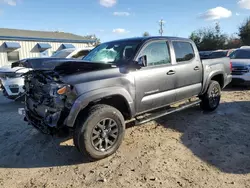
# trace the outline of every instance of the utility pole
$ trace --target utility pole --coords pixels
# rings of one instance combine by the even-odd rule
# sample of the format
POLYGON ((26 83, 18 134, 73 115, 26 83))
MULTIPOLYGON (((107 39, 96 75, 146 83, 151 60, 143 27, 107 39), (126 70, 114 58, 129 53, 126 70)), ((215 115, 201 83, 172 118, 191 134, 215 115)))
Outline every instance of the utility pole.
POLYGON ((159 22, 160 27, 159 32, 162 37, 163 31, 163 27, 165 22, 162 18, 159 22))

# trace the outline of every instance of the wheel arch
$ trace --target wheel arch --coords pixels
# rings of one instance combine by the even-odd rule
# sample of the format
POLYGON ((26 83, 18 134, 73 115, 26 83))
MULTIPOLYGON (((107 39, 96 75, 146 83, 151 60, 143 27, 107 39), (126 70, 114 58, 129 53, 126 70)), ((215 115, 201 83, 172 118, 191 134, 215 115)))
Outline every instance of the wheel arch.
POLYGON ((224 78, 223 74, 217 74, 212 77, 211 78, 210 82, 211 80, 216 81, 220 84, 221 89, 222 88, 224 87, 224 78))
POLYGON ((65 121, 64 124, 69 127, 74 127, 75 123, 76 120, 80 112, 81 112, 96 104, 106 104, 114 107, 118 109, 123 115, 125 119, 129 119, 134 116, 135 112, 134 102, 131 95, 130 95, 128 91, 123 88, 113 87, 110 88, 100 89, 88 92, 78 97, 77 99, 72 106, 68 116, 65 121))
POLYGON ((211 81, 212 80, 216 81, 220 84, 221 88, 224 88, 225 83, 224 74, 222 71, 215 71, 217 72, 212 72, 208 75, 206 80, 204 84, 203 91, 202 89, 202 94, 204 94, 207 90, 209 86, 209 84, 211 81))

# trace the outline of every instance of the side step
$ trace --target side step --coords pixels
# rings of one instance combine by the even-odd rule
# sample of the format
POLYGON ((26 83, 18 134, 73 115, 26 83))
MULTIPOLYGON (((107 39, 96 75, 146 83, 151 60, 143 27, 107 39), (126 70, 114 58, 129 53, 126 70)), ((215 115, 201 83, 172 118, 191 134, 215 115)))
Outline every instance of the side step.
POLYGON ((167 109, 159 111, 146 114, 143 116, 136 117, 136 124, 143 124, 154 120, 159 118, 170 114, 176 112, 178 112, 185 109, 198 105, 201 101, 202 100, 197 100, 195 101, 191 101, 178 105, 180 106, 175 107, 171 107, 171 106, 167 109))

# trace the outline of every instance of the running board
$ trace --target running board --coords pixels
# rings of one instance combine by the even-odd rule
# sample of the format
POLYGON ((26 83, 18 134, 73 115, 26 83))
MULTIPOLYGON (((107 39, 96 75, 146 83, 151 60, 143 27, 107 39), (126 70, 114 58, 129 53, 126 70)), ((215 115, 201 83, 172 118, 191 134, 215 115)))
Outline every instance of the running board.
POLYGON ((161 112, 156 112, 151 114, 146 117, 145 116, 141 118, 136 117, 135 122, 136 120, 136 124, 143 124, 154 120, 167 115, 174 113, 174 112, 178 112, 183 110, 197 105, 200 104, 201 100, 197 100, 195 101, 194 101, 182 104, 176 107, 170 107, 169 109, 160 111, 161 112))

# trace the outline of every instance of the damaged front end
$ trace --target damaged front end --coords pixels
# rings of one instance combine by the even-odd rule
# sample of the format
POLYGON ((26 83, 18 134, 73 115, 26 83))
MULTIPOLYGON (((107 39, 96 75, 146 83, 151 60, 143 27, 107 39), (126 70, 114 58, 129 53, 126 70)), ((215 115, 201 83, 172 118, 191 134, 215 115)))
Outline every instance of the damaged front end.
POLYGON ((73 86, 65 84, 60 81, 60 76, 54 71, 34 70, 29 72, 25 74, 25 90, 26 94, 25 99, 25 120, 45 134, 54 134, 64 127, 64 122, 68 115, 71 107, 73 103, 76 98, 76 93, 73 86))

